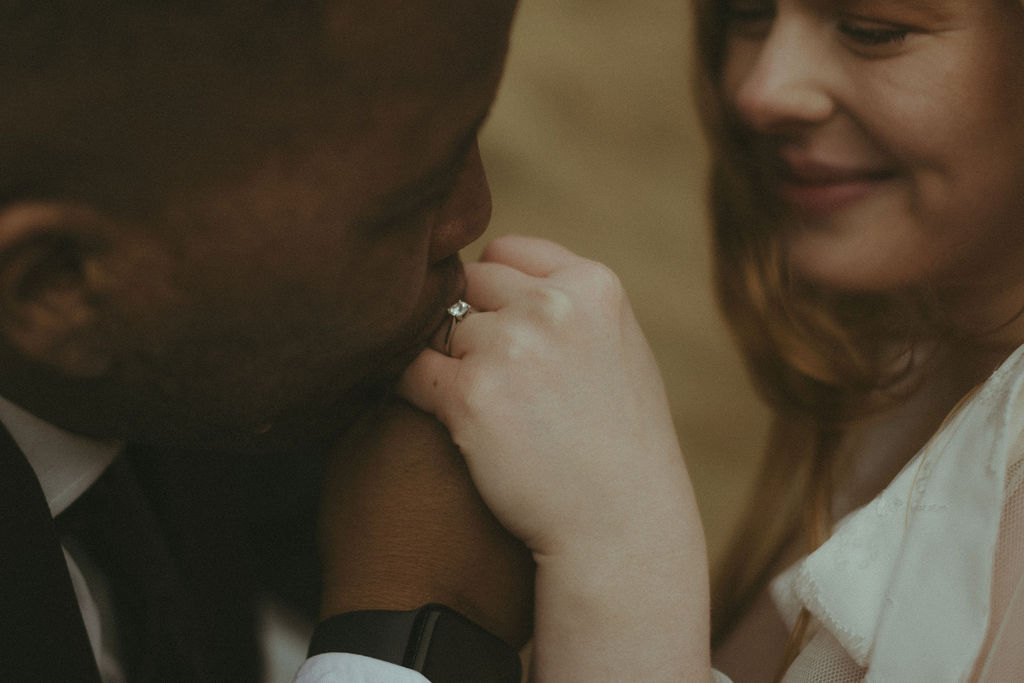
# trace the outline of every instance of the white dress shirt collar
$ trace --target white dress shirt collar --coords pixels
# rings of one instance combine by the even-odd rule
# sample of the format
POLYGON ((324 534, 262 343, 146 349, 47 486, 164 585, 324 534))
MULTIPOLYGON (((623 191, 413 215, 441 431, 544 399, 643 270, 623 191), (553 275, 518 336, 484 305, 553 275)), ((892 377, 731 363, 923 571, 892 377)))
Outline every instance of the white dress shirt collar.
POLYGON ((94 483, 121 451, 123 445, 116 441, 101 441, 69 432, 44 421, 0 396, 0 420, 7 429, 28 460, 40 483, 52 515, 57 516, 94 483))

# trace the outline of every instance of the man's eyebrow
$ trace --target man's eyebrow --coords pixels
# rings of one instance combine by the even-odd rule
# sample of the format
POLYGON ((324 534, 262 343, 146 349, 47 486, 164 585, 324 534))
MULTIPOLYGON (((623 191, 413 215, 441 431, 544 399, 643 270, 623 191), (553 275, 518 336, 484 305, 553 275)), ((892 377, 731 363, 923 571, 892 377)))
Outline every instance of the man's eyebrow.
POLYGON ((487 118, 489 111, 479 117, 457 138, 441 161, 425 173, 409 182, 390 191, 373 203, 373 208, 369 215, 378 217, 383 215, 396 216, 416 208, 420 203, 451 182, 469 150, 475 142, 480 131, 487 118))

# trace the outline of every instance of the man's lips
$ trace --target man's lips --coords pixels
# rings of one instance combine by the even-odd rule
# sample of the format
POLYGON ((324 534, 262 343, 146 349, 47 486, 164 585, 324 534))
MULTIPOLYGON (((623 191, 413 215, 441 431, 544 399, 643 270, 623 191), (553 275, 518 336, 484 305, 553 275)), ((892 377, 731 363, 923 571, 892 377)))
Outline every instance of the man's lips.
POLYGON ((450 317, 447 312, 448 307, 464 296, 466 288, 466 275, 460 258, 457 254, 447 258, 435 267, 443 269, 442 282, 439 288, 439 294, 436 300, 436 311, 432 313, 424 327, 423 332, 417 339, 416 349, 417 353, 427 346, 437 347, 436 341, 440 334, 442 339, 449 323, 450 317))
POLYGON ((826 214, 842 208, 865 198, 896 177, 896 173, 890 169, 864 164, 828 162, 803 157, 783 156, 780 166, 779 194, 784 201, 799 213, 816 214, 826 214))
POLYGON ((464 294, 466 287, 466 278, 460 258, 455 254, 431 266, 428 277, 427 289, 421 302, 417 303, 417 314, 396 335, 385 349, 377 349, 377 360, 372 374, 389 381, 395 378, 428 346, 438 348, 435 341, 440 332, 443 346, 443 334, 450 319, 446 309, 464 294))

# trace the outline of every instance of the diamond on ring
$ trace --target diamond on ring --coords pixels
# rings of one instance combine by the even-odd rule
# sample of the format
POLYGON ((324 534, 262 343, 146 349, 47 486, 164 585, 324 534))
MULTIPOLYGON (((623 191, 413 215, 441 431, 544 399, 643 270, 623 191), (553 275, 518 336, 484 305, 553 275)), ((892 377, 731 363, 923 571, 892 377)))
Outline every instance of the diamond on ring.
POLYGON ((447 312, 451 317, 450 324, 446 336, 444 346, 444 354, 451 356, 451 344, 456 326, 464 319, 464 317, 473 311, 472 307, 467 303, 460 299, 448 308, 447 312))
POLYGON ((469 304, 462 300, 459 300, 447 309, 448 314, 461 321, 464 316, 472 310, 469 304))

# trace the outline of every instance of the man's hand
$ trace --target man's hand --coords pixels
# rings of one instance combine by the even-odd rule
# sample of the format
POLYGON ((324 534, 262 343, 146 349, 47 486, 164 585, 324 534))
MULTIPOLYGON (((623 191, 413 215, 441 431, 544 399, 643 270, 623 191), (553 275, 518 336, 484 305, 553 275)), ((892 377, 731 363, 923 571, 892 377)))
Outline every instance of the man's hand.
POLYGON ((529 550, 502 528, 486 508, 473 486, 464 462, 442 426, 432 418, 403 402, 393 401, 367 416, 335 450, 325 478, 320 519, 320 539, 324 586, 321 617, 359 609, 408 610, 433 601, 450 606, 519 649, 529 639, 532 623, 534 565, 529 550))

